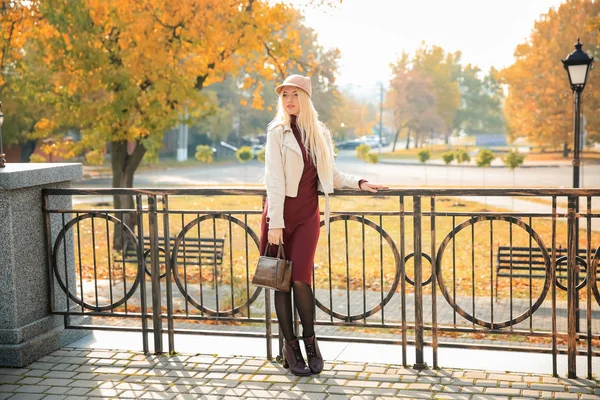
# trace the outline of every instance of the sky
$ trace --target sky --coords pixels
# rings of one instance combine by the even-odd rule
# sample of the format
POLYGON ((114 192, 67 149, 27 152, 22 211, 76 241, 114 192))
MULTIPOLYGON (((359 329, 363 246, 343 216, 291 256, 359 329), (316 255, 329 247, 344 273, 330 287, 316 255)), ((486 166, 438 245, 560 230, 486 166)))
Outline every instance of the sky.
MULTIPOLYGON (((334 7, 300 7, 305 17, 305 23, 317 31, 319 43, 327 47, 338 47, 342 55, 337 83, 343 87, 354 86, 358 91, 375 90, 380 82, 388 83, 391 74, 389 64, 395 61, 403 50, 413 52, 423 40, 429 45, 438 45, 448 52, 461 51, 463 64, 472 63, 487 72, 492 65, 498 69, 512 65, 514 59, 513 54, 517 45, 527 40, 537 20, 551 8, 561 5, 562 0, 343 0, 341 4, 334 7)), ((287 3, 306 4, 306 0, 291 0, 287 3)), ((563 38, 575 44, 577 38, 563 38)))

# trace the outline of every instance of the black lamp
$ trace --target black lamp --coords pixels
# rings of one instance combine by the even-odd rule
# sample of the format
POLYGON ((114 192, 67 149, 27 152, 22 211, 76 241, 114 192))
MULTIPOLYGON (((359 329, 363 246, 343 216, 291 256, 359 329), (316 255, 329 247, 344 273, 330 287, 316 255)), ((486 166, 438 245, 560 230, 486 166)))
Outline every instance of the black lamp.
POLYGON ((587 82, 588 74, 594 58, 588 56, 588 54, 582 51, 582 45, 579 39, 575 45, 575 51, 568 55, 566 59, 562 61, 565 69, 567 70, 571 87, 574 93, 574 147, 573 170, 573 187, 578 189, 579 185, 580 147, 581 133, 581 94, 587 82))

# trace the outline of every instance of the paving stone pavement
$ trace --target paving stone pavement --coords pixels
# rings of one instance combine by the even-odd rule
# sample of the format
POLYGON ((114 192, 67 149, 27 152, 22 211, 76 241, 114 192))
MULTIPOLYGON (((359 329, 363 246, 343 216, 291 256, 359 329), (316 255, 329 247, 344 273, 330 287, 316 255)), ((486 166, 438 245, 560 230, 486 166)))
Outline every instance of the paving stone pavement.
POLYGON ((392 364, 362 363, 334 361, 326 362, 324 371, 319 376, 297 377, 284 370, 279 363, 256 357, 222 357, 214 355, 182 354, 171 356, 148 355, 133 351, 112 351, 65 347, 24 368, 0 368, 0 400, 36 399, 55 400, 116 399, 333 399, 479 399, 600 399, 599 380, 556 378, 549 375, 539 374, 449 369, 419 371, 392 364))

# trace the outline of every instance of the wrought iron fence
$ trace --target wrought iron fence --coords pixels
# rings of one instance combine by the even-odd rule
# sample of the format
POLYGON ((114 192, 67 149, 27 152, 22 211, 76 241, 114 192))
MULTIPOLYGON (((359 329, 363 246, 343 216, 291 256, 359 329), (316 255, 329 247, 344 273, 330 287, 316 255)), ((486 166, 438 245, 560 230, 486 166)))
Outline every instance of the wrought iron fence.
MULTIPOLYGON (((600 190, 524 189, 405 189, 372 194, 358 191, 339 191, 333 196, 330 233, 321 232, 313 279, 317 332, 322 340, 392 343, 402 347, 402 364, 408 365, 407 346, 415 346, 415 368, 425 368, 424 346, 432 346, 432 367, 438 367, 438 347, 454 347, 549 353, 557 375, 557 356, 567 354, 569 376, 576 376, 576 355, 587 356, 587 376, 592 376, 592 358, 600 355, 600 295, 598 289, 600 254, 600 190)), ((77 329, 103 329, 142 332, 144 351, 149 351, 148 337, 152 333, 155 353, 164 352, 162 334, 166 332, 169 352, 175 351, 175 334, 216 334, 266 338, 267 357, 272 358, 271 340, 278 335, 271 294, 252 285, 251 280, 258 253, 260 219, 265 191, 248 189, 46 189, 44 193, 49 271, 53 278, 52 298, 65 297, 66 301, 52 303, 54 313, 64 315, 66 327, 77 329), (134 208, 116 209, 111 207, 113 195, 132 195, 134 208), (70 209, 53 208, 54 197, 71 195, 78 204, 70 209)))

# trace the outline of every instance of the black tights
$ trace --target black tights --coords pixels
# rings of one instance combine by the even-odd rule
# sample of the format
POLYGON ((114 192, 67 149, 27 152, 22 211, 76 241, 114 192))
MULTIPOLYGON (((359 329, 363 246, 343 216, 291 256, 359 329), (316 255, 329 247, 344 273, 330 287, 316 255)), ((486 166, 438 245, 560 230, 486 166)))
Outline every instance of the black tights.
POLYGON ((293 292, 295 306, 298 311, 303 329, 303 337, 310 337, 314 335, 314 298, 311 286, 303 282, 293 281, 291 292, 286 292, 275 291, 275 304, 276 312, 279 324, 279 329, 286 341, 290 341, 296 338, 293 328, 293 312, 291 298, 293 292))

